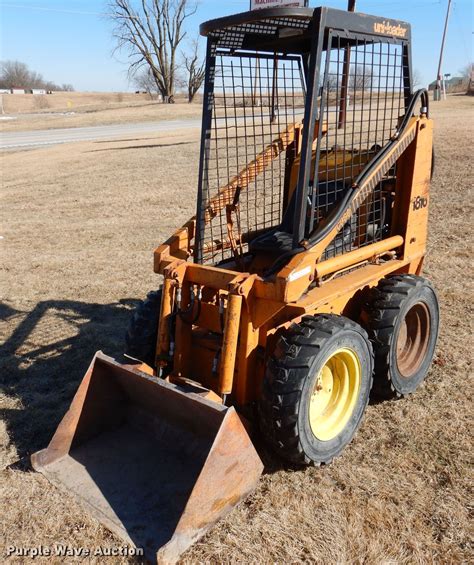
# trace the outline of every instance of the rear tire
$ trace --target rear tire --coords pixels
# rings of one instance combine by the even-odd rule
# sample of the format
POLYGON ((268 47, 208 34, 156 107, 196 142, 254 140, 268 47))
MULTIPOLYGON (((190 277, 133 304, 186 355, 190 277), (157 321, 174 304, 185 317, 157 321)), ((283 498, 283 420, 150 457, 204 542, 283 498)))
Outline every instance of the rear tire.
POLYGON ((351 440, 360 424, 368 401, 372 382, 373 364, 372 348, 365 331, 356 323, 342 316, 330 315, 306 316, 298 323, 293 325, 282 334, 268 363, 259 408, 261 429, 265 438, 281 457, 289 461, 300 464, 326 464, 336 457, 351 440))
POLYGON ((374 392, 377 397, 386 399, 404 396, 414 392, 424 379, 429 370, 434 355, 439 329, 439 308, 436 294, 431 284, 427 279, 414 275, 401 274, 383 279, 373 291, 370 299, 361 316, 362 322, 367 329, 374 346, 375 358, 374 392))
POLYGON ((126 347, 125 350, 127 355, 144 362, 153 368, 155 365, 155 357, 158 327, 161 304, 162 290, 148 292, 147 298, 138 305, 130 320, 129 326, 125 338, 126 347))

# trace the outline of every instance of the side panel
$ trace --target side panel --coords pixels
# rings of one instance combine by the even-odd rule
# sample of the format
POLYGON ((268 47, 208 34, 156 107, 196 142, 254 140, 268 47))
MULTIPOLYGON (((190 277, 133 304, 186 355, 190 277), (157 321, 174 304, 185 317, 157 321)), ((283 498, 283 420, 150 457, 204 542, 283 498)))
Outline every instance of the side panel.
POLYGON ((411 257, 417 258, 425 253, 427 237, 430 180, 432 162, 432 146, 433 124, 432 120, 426 119, 420 119, 416 138, 413 142, 399 159, 395 202, 394 209, 397 213, 394 219, 393 232, 404 237, 403 255, 407 260, 411 257))

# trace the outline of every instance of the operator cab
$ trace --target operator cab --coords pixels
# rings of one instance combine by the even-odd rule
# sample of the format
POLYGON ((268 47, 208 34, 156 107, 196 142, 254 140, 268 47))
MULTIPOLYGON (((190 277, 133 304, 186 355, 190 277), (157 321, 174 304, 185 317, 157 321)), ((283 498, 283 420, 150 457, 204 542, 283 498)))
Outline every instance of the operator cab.
MULTIPOLYGON (((207 57, 194 259, 198 263, 221 265, 231 269, 268 274, 284 263, 285 259, 310 247, 348 201, 355 181, 393 136, 404 114, 412 93, 410 70, 410 25, 402 22, 326 8, 270 8, 208 21, 201 26, 201 34, 207 37, 207 57)), ((396 172, 395 166, 380 181, 367 202, 346 222, 325 252, 325 259, 380 240, 390 234, 390 220, 396 172)))

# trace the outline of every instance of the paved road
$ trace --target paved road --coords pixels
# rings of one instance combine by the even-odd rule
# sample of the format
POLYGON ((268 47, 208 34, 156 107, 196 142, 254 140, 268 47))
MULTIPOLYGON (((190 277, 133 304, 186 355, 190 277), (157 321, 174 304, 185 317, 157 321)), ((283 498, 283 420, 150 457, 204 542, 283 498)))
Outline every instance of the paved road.
POLYGON ((11 132, 0 132, 0 149, 9 149, 85 141, 114 138, 124 136, 136 135, 146 133, 157 133, 176 130, 176 129, 199 128, 201 124, 201 119, 190 119, 186 120, 176 120, 127 124, 121 124, 98 126, 43 130, 33 131, 11 132))

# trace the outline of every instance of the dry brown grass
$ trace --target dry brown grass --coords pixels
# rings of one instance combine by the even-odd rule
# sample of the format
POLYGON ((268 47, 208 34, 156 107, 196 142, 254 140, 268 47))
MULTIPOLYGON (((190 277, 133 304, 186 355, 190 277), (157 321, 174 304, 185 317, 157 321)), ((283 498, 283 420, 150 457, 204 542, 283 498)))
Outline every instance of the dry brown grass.
POLYGON ((5 113, 14 115, 15 119, 0 121, 0 131, 21 131, 90 126, 98 125, 200 117, 201 113, 201 107, 199 103, 189 104, 181 98, 174 104, 164 104, 154 101, 150 101, 147 95, 138 95, 123 93, 55 93, 51 95, 3 95, 5 113))
MULTIPOLYGON (((127 92, 58 92, 60 91, 45 95, 21 94, 7 94, 3 95, 3 107, 6 114, 19 113, 21 114, 35 112, 42 106, 50 111, 82 111, 99 107, 114 107, 142 104, 150 101, 150 95, 143 93, 138 94, 127 92), (46 100, 47 103, 41 102, 46 100)), ((179 94, 174 98, 177 102, 182 103, 187 102, 187 97, 183 94, 179 94)), ((197 95, 196 101, 201 96, 197 95)))
MULTIPOLYGON (((26 459, 30 453, 47 444, 96 348, 114 355, 122 350, 122 337, 131 306, 159 283, 152 271, 152 248, 193 212, 197 164, 198 134, 183 135, 67 145, 3 155, 2 258, 2 310, 3 360, 2 489, 3 505, 2 535, 5 545, 29 546, 68 543, 75 546, 120 545, 119 541, 85 514, 76 502, 56 491, 42 476, 32 472, 26 459)), ((432 187, 429 253, 425 272, 437 287, 441 303, 442 323, 437 357, 425 385, 409 399, 370 405, 361 430, 343 455, 328 468, 285 469, 262 448, 267 470, 255 493, 184 555, 187 562, 446 563, 473 562, 469 516, 472 480, 472 412, 471 351, 473 282, 468 270, 472 253, 472 183, 471 179, 473 99, 453 96, 435 107, 437 168, 432 187)))
POLYGON ((139 102, 149 101, 149 96, 145 94, 140 94, 116 92, 58 92, 60 91, 45 95, 21 94, 7 94, 3 95, 3 105, 5 113, 23 113, 34 112, 38 110, 38 100, 47 100, 47 108, 54 111, 63 111, 74 110, 78 108, 93 107, 98 105, 131 104, 139 102))

